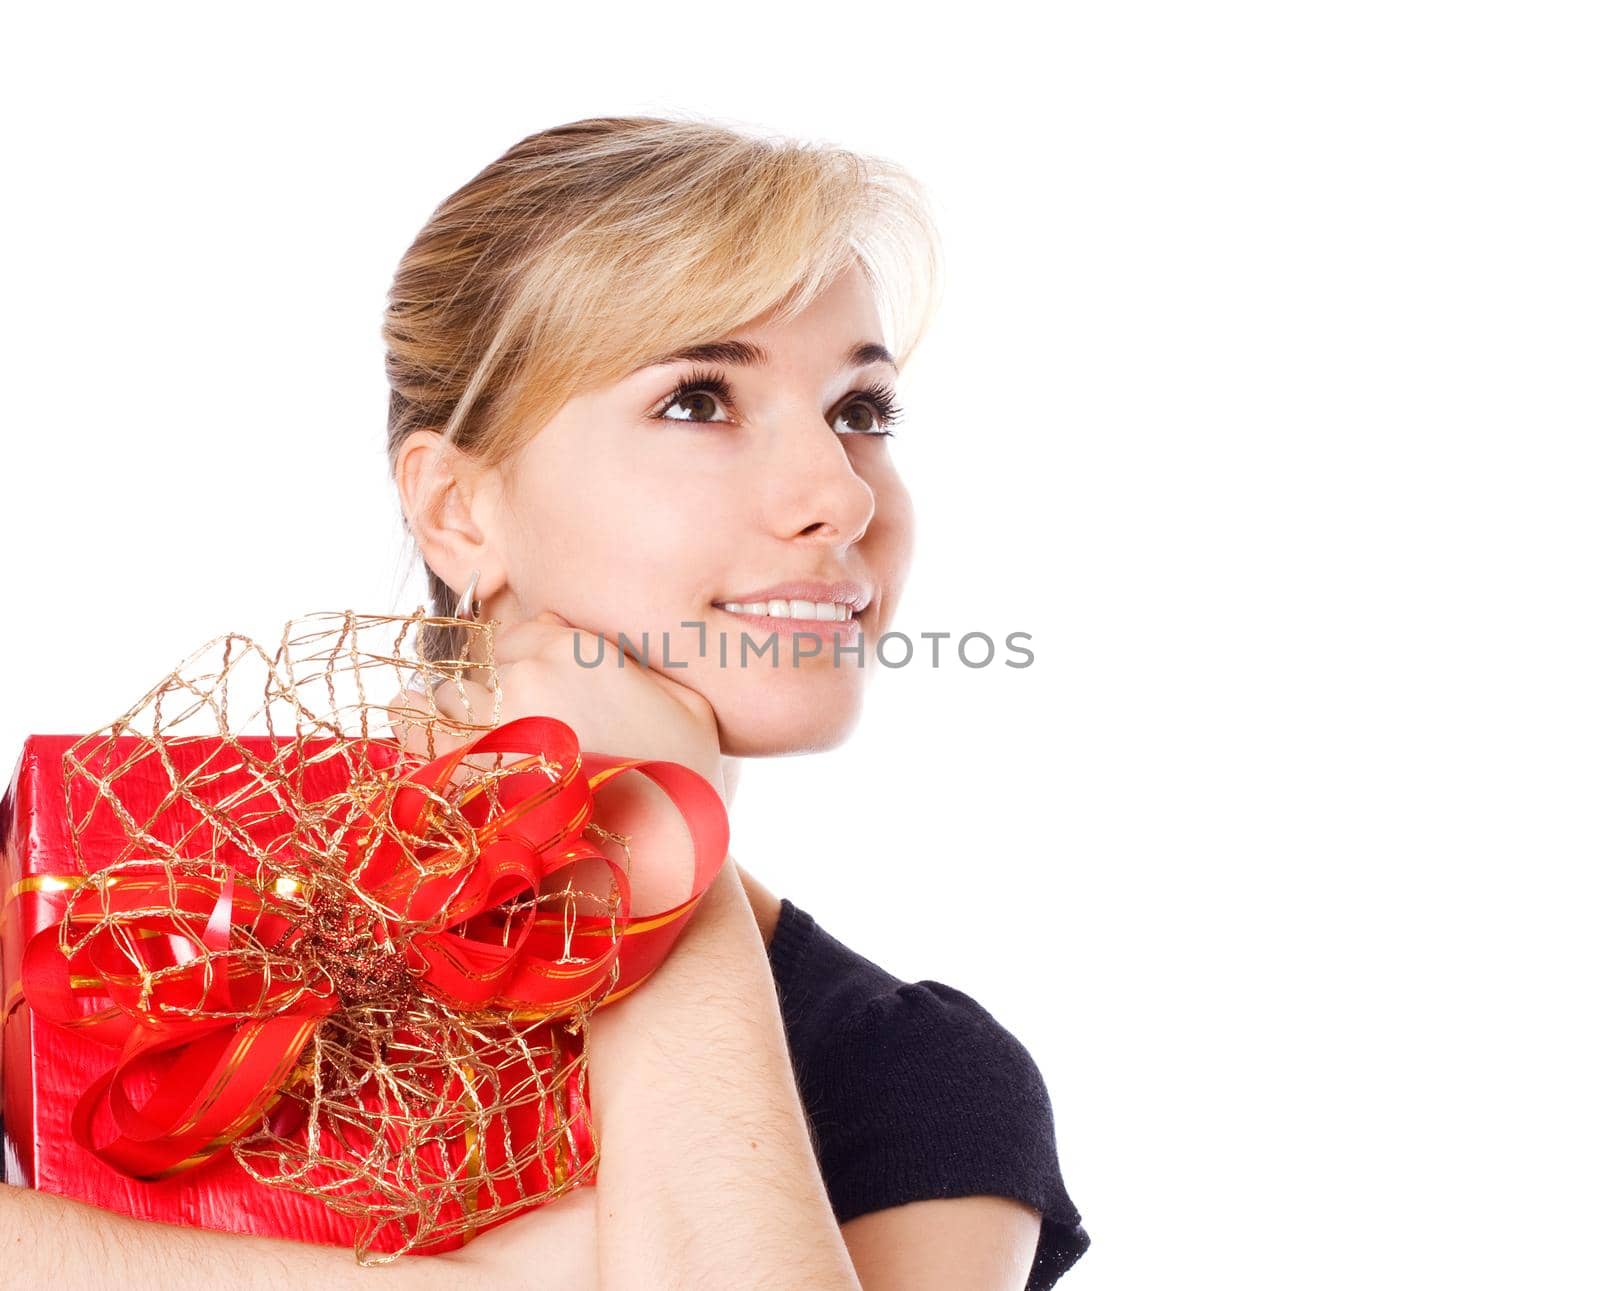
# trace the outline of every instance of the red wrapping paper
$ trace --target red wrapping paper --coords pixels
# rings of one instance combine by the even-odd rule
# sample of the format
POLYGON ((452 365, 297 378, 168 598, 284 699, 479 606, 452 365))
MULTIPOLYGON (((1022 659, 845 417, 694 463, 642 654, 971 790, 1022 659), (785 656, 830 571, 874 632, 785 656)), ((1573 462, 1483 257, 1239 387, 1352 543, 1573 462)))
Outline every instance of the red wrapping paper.
MULTIPOLYGON (((66 822, 67 779, 62 757, 81 737, 37 735, 28 738, 0 810, 4 851, 0 871, 0 990, 5 1012, 0 1038, 0 1098, 4 1099, 5 1181, 51 1192, 130 1216, 219 1230, 346 1246, 359 1245, 361 1219, 333 1211, 318 1197, 259 1183, 224 1149, 201 1164, 152 1181, 130 1177, 81 1143, 72 1121, 88 1090, 116 1063, 117 1049, 39 1016, 23 990, 22 966, 29 942, 61 921, 72 876, 93 867, 94 828, 84 836, 82 862, 75 853, 66 822)), ((605 1003, 640 985, 666 954, 721 865, 727 845, 727 818, 700 799, 686 818, 696 844, 692 897, 667 912, 619 921, 628 935, 619 941, 620 976, 605 1003)), ((569 1135, 541 1160, 555 1182, 588 1169, 591 1184, 598 1150, 589 1120, 583 1071, 569 1075, 560 1094, 573 1114, 569 1135)), ((685 776, 706 785, 685 768, 585 752, 581 767, 592 791, 620 773, 636 769, 681 786, 685 776)), ((347 761, 306 759, 300 796, 310 801, 338 792, 349 782, 347 761)), ((168 746, 180 772, 209 758, 219 741, 195 736, 168 746)), ((164 793, 168 781, 153 768, 146 787, 125 776, 118 787, 123 797, 164 793)), ((267 761, 287 740, 235 735, 244 750, 267 761)), ((193 813, 179 802, 165 809, 162 826, 179 832, 193 826, 193 813)), ((550 1027, 557 1051, 571 1058, 582 1041, 550 1027)), ((288 815, 278 821, 264 815, 256 824, 266 836, 288 829, 288 815)), ((380 741, 370 749, 373 766, 392 765, 394 758, 380 741)), ((394 1250, 399 1236, 392 1234, 372 1244, 375 1250, 394 1250)), ((457 1238, 418 1249, 443 1251, 461 1243, 457 1238)), ((106 849, 123 841, 107 823, 106 849)), ((103 1128, 92 1136, 98 1145, 110 1137, 103 1128)))

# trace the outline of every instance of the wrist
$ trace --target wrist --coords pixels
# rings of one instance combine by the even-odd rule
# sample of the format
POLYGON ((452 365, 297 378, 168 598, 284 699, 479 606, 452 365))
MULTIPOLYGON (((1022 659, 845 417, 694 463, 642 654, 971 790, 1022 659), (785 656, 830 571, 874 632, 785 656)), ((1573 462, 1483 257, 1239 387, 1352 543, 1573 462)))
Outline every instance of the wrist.
POLYGON ((692 915, 688 926, 663 967, 682 951, 688 959, 725 954, 744 955, 758 950, 764 955, 765 945, 737 863, 730 853, 726 858, 692 915))
POLYGON ((599 1068, 627 1070, 629 1063, 609 1061, 615 1049, 656 1043, 646 1037, 659 1030, 672 1033, 710 1019, 716 1020, 732 1008, 746 1016, 740 1004, 773 989, 762 937, 735 862, 730 854, 688 918, 687 925, 660 964, 627 996, 595 1011, 590 1024, 592 1073, 595 1053, 603 1054, 599 1068))

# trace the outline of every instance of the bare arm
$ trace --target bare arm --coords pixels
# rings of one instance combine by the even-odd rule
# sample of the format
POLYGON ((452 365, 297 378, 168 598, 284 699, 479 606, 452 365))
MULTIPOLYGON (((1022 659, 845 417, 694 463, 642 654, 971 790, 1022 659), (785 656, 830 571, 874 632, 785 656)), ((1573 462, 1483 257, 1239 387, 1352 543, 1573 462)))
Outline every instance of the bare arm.
POLYGON ((592 1101, 600 1143, 597 1226, 600 1287, 636 1291, 762 1287, 817 1291, 862 1291, 812 1150, 763 941, 731 856, 670 955, 641 989, 594 1014, 589 1055, 592 1101))
POLYGON ((498 1291, 511 1286, 558 1291, 587 1291, 595 1286, 594 1187, 584 1187, 485 1234, 458 1251, 436 1256, 403 1257, 387 1265, 363 1269, 348 1248, 219 1232, 133 1219, 79 1202, 23 1188, 0 1186, 0 1249, 6 1286, 102 1286, 134 1291, 215 1291, 219 1285, 244 1291, 281 1291, 287 1287, 314 1287, 321 1291, 420 1291, 441 1286, 498 1291))
POLYGON ((422 1284, 411 1269, 422 1260, 402 1260, 377 1271, 360 1268, 349 1249, 217 1232, 134 1219, 86 1204, 26 1188, 0 1188, 0 1242, 5 1252, 6 1281, 19 1285, 119 1286, 129 1288, 168 1288, 172 1291, 211 1291, 223 1284, 249 1291, 300 1284, 331 1288, 386 1286, 407 1291, 422 1284))
POLYGON ((982 1288, 986 1291, 1021 1291, 1028 1282, 1043 1220, 1039 1212, 1012 1198, 988 1195, 921 1200, 862 1215, 840 1226, 865 1291, 920 1291, 928 1287, 982 1288))

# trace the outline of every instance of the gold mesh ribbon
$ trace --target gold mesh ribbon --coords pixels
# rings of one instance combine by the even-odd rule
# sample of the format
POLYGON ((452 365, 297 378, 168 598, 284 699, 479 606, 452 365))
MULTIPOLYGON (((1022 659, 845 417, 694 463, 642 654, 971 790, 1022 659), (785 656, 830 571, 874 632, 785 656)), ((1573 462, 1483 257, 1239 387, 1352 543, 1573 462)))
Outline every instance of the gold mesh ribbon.
POLYGON ((357 1221, 356 1256, 364 1265, 459 1244, 483 1228, 554 1199, 592 1178, 598 1159, 585 1097, 588 1015, 617 984, 620 960, 572 945, 578 916, 610 918, 613 943, 629 841, 581 814, 569 832, 517 838, 507 822, 534 829, 510 800, 534 779, 556 791, 577 776, 576 742, 558 758, 546 747, 461 754, 502 728, 492 624, 406 615, 313 614, 288 623, 274 649, 232 632, 200 648, 115 721, 76 742, 66 756, 68 824, 78 867, 63 920, 34 965, 30 997, 122 1049, 120 1088, 172 1088, 188 1062, 199 1094, 164 1121, 130 1104, 114 1143, 89 1145, 118 1168, 148 1179, 179 1172, 226 1150, 259 1183, 312 1196, 357 1221), (396 824, 396 787, 443 758, 449 773, 421 792, 420 824, 396 824), (543 971, 505 968, 512 950, 536 933, 558 949, 543 971), (456 628, 461 657, 421 659, 421 633, 456 628), (516 882, 534 843, 554 880, 516 882), (607 892, 585 890, 583 875, 610 874, 607 892), (418 963, 461 989, 434 989, 418 963))

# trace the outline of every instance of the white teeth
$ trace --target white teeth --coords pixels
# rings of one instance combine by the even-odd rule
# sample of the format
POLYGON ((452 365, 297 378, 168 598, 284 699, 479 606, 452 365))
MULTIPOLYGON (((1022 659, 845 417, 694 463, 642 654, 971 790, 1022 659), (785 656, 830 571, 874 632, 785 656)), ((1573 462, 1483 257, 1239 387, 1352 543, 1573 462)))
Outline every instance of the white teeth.
POLYGON ((852 610, 848 605, 833 603, 775 599, 763 602, 743 603, 734 602, 720 603, 720 607, 730 612, 750 615, 822 621, 842 622, 852 617, 852 610))

